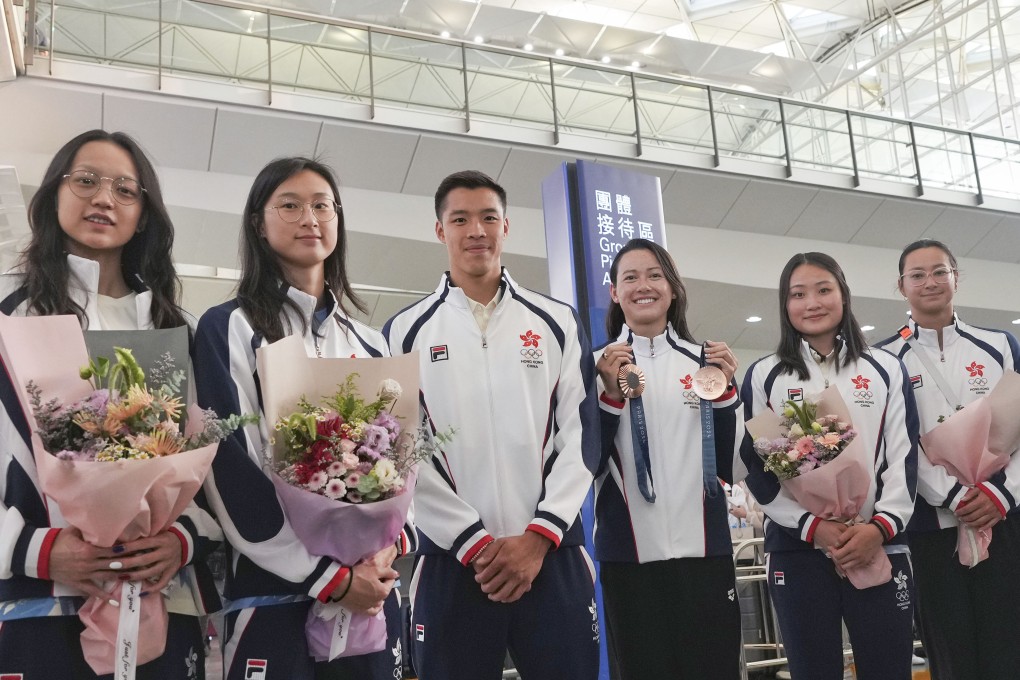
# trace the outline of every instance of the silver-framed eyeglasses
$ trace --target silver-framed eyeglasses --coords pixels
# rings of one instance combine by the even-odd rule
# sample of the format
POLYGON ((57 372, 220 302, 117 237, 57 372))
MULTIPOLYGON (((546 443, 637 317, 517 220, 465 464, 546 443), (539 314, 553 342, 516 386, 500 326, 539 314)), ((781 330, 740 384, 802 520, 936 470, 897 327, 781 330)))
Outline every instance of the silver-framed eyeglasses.
POLYGON ((334 219, 340 206, 332 199, 323 198, 307 203, 303 203, 295 201, 285 201, 278 205, 272 206, 267 209, 274 209, 283 220, 289 223, 298 222, 304 214, 306 206, 310 209, 314 218, 319 222, 326 222, 334 219))
POLYGON ((137 202, 145 191, 138 181, 129 177, 121 177, 117 178, 103 177, 91 171, 85 170, 78 170, 63 176, 71 192, 80 198, 91 198, 99 192, 105 182, 113 197, 117 202, 123 205, 131 205, 137 202))
POLYGON ((905 273, 900 277, 903 281, 912 287, 920 287, 924 285, 929 277, 937 284, 946 284, 954 274, 954 270, 945 267, 941 267, 929 272, 922 270, 912 270, 905 273))

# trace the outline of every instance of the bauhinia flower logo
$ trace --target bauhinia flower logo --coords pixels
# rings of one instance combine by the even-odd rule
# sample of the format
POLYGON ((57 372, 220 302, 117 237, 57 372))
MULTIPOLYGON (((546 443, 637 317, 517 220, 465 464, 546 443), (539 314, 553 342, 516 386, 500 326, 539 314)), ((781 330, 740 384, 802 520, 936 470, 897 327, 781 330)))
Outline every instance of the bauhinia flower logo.
POLYGON ((520 337, 523 342, 523 347, 531 347, 538 348, 541 337, 533 332, 532 330, 528 330, 525 334, 520 335, 520 337))
POLYGON ((688 390, 693 388, 693 377, 689 374, 684 377, 680 378, 680 381, 684 389, 688 390))
POLYGON ((979 377, 983 376, 983 370, 985 366, 977 363, 976 361, 972 361, 972 363, 968 366, 965 367, 969 372, 970 377, 979 377))
POLYGON ((858 376, 852 379, 855 389, 861 390, 865 390, 869 389, 870 378, 866 378, 859 374, 858 376))

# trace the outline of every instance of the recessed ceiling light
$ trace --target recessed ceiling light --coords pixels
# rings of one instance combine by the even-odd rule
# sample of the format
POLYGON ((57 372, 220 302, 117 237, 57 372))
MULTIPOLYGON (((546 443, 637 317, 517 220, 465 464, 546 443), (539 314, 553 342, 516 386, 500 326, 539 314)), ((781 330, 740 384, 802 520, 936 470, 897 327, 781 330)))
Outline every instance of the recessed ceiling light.
POLYGON ((532 43, 528 43, 524 45, 523 49, 530 52, 534 49, 532 43))
POLYGON ((484 37, 482 36, 477 36, 473 39, 476 44, 480 44, 484 43, 484 37))
POLYGON ((562 48, 557 48, 555 51, 555 55, 559 57, 560 57, 564 56, 565 52, 562 48))
POLYGON ((641 67, 641 63, 640 62, 635 60, 631 62, 631 67, 636 69, 641 67))
POLYGON ((763 319, 762 318, 758 316, 750 316, 745 320, 750 323, 755 323, 759 322, 763 319))
POLYGON ((440 33, 440 37, 446 39, 450 38, 450 32, 445 30, 440 33))
POLYGON ((1014 319, 1011 323, 1015 325, 1020 325, 1020 318, 1016 319, 1014 319))
POLYGON ((875 329, 875 327, 871 325, 863 325, 865 326, 861 326, 861 330, 867 332, 867 331, 871 331, 875 329))
POLYGON ((611 62, 611 58, 607 55, 606 55, 601 58, 601 62, 605 64, 609 64, 611 62))

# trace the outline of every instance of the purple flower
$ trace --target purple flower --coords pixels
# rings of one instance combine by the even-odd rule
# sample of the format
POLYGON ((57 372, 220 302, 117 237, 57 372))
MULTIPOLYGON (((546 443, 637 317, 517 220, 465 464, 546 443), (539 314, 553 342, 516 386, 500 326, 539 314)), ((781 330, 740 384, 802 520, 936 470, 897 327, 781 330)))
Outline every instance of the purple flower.
MULTIPOLYGON (((364 436, 364 447, 376 451, 381 451, 389 447, 390 441, 390 433, 386 428, 378 425, 369 425, 365 427, 364 436)), ((375 458, 380 457, 376 454, 375 458)))
POLYGON ((360 447, 357 452, 361 456, 365 457, 373 461, 378 460, 381 456, 379 451, 366 445, 360 447))
POLYGON ((363 475, 368 474, 373 470, 374 464, 371 462, 364 462, 358 465, 358 472, 363 475))

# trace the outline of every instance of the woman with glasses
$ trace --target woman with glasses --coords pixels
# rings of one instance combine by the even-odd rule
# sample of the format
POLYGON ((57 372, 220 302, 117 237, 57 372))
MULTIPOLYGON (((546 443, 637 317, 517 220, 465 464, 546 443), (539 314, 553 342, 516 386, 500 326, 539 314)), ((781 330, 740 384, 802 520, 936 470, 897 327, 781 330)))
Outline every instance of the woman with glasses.
POLYGON ((780 625, 792 677, 813 680, 837 680, 844 677, 843 623, 849 633, 858 680, 909 680, 911 674, 913 582, 904 531, 913 511, 915 489, 917 418, 909 381, 901 362, 887 352, 868 348, 852 309, 850 291, 839 263, 824 253, 801 253, 788 260, 779 283, 781 337, 776 353, 759 360, 746 372, 741 394, 747 420, 768 409, 779 412, 788 401, 814 401, 827 387, 835 387, 847 405, 854 430, 874 462, 867 496, 857 515, 848 522, 818 517, 808 512, 764 465, 748 435, 741 446, 741 456, 748 470, 747 485, 766 513, 765 540, 768 587, 780 625), (844 576, 845 571, 871 565, 883 550, 889 557, 892 579, 881 585, 859 590, 844 576))
POLYGON ((606 319, 611 344, 595 352, 599 374, 603 461, 596 483, 596 558, 600 560, 608 640, 620 679, 734 680, 740 676, 740 616, 725 493, 719 479, 732 481, 733 460, 739 440, 737 392, 732 380, 738 362, 724 342, 695 343, 686 320, 687 293, 671 256, 663 247, 644 239, 633 239, 618 252, 610 268, 612 299, 606 319), (694 390, 701 366, 709 366, 718 380, 704 400, 694 390), (641 371, 646 381, 639 395, 621 384, 620 371, 641 371), (705 415, 711 420, 710 427, 703 426, 705 415))
MULTIPOLYGON (((967 489, 941 465, 933 465, 924 454, 918 457, 918 503, 908 533, 920 601, 921 632, 934 680, 1003 680, 1015 678, 1020 667, 1020 637, 1013 618, 1020 607, 1020 583, 1014 574, 1020 562, 1020 521, 1014 519, 1020 494, 1020 457, 1014 454, 1006 468, 985 482, 967 489), (958 527, 962 524, 979 531, 990 530, 992 537, 988 558, 970 569, 956 555, 958 527)), ((972 327, 955 314, 954 297, 959 284, 957 260, 946 245, 936 240, 919 240, 905 247, 899 259, 898 289, 910 306, 910 319, 900 332, 881 344, 901 358, 908 369, 919 413, 921 433, 928 432, 958 409, 987 394, 1007 371, 1016 371, 1020 363, 1020 344, 1009 332, 972 327)))
MULTIPOLYGON (((27 421, 8 384, 2 387, 0 415, 0 609, 0 675, 48 678, 95 678, 83 657, 78 637, 83 627, 76 614, 84 595, 110 598, 98 584, 116 580, 130 570, 133 579, 146 583, 142 594, 156 596, 166 587, 178 594, 168 600, 169 626, 164 656, 138 667, 138 679, 204 678, 203 637, 198 616, 220 605, 204 558, 222 537, 214 521, 194 503, 168 531, 107 549, 87 544, 77 530, 66 525, 56 504, 41 493, 31 451, 27 421)), ((179 304, 180 287, 171 258, 174 233, 153 167, 134 140, 122 133, 95 130, 79 135, 63 146, 52 160, 29 207, 31 239, 15 272, 0 277, 0 311, 8 315, 76 314, 85 330, 124 330, 180 327, 187 323, 179 304)))
MULTIPOLYGON (((261 677, 309 680, 313 678, 390 679, 400 674, 399 611, 392 587, 398 574, 390 567, 399 550, 394 546, 353 568, 310 555, 296 537, 276 497, 273 485, 262 469, 272 424, 262 421, 238 430, 221 444, 205 489, 227 538, 229 563, 225 594, 234 604, 227 616, 224 643, 224 672, 227 680, 261 677), (388 648, 375 654, 315 664, 309 654, 303 629, 312 597, 328 602, 332 595, 353 611, 376 614, 385 606, 390 638, 388 648)), ((350 318, 345 302, 364 312, 364 305, 351 289, 346 270, 347 238, 336 179, 331 169, 315 160, 294 157, 275 160, 262 169, 254 181, 244 208, 241 235, 242 271, 237 297, 204 313, 196 334, 196 377, 200 404, 222 416, 262 411, 255 349, 292 334, 303 338, 308 355, 330 358, 379 357, 388 353, 381 334, 350 318)), ((400 545, 407 546, 411 537, 405 533, 400 545)))

